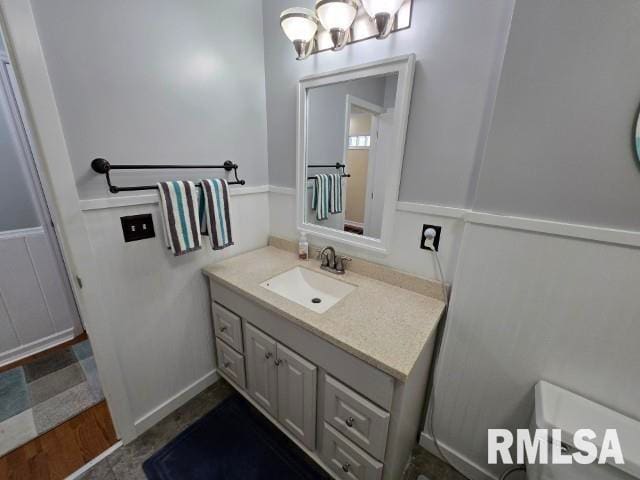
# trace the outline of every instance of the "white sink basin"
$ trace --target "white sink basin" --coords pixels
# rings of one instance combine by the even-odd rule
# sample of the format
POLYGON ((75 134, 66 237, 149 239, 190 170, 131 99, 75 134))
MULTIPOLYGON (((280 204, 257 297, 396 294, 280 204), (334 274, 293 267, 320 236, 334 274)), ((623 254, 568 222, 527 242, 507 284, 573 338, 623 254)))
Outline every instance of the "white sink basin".
POLYGON ((300 267, 296 267, 262 283, 261 286, 289 300, 299 304, 317 313, 323 313, 353 291, 357 287, 322 274, 300 267))

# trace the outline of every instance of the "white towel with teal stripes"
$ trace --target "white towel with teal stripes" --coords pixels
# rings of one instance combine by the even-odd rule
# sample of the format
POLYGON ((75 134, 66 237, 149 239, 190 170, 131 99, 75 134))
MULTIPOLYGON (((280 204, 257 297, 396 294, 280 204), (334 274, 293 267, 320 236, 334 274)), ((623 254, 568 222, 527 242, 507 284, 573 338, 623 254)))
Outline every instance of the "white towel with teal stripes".
POLYGON ((232 236, 230 216, 229 197, 229 188, 225 179, 205 179, 201 180, 202 191, 201 202, 201 226, 203 234, 209 235, 211 245, 214 250, 221 250, 234 244, 232 236))
POLYGON ((315 176, 312 191, 312 207, 316 212, 316 217, 319 221, 327 219, 329 213, 334 214, 342 212, 342 177, 338 174, 319 174, 315 176))
POLYGON ((157 183, 160 195, 160 208, 166 243, 168 249, 172 250, 176 257, 201 248, 201 237, 199 221, 199 196, 195 183, 188 181, 170 181, 157 183))

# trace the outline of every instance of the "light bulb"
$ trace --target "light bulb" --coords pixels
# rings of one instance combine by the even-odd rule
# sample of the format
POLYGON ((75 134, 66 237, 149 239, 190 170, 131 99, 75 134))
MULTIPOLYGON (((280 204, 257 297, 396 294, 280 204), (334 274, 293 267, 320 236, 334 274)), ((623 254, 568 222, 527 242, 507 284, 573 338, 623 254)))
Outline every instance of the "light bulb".
POLYGON ((280 21, 283 32, 294 45, 299 60, 307 58, 313 49, 314 38, 318 27, 318 21, 313 11, 305 8, 291 8, 282 12, 280 16, 280 21))
POLYGON ((370 17, 375 21, 378 32, 378 38, 381 39, 388 37, 393 26, 393 20, 395 15, 398 11, 404 0, 362 0, 364 8, 370 17))
POLYGON ((333 50, 339 50, 345 46, 349 39, 349 30, 355 19, 357 12, 357 6, 353 0, 316 0, 316 13, 323 26, 330 34, 334 46, 333 50))
POLYGON ((362 0, 363 5, 366 11, 370 17, 374 18, 376 14, 381 13, 387 13, 392 16, 396 14, 403 2, 403 0, 362 0))

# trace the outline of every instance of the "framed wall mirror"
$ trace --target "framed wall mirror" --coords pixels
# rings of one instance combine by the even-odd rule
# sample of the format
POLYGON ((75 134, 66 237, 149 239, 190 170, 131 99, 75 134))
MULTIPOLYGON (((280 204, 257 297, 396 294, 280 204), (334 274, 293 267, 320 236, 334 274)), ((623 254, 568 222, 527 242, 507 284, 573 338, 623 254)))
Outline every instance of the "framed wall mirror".
POLYGON ((297 163, 297 225, 299 230, 327 239, 385 254, 389 250, 399 188, 414 73, 415 55, 409 55, 302 78, 299 84, 298 99, 297 163))

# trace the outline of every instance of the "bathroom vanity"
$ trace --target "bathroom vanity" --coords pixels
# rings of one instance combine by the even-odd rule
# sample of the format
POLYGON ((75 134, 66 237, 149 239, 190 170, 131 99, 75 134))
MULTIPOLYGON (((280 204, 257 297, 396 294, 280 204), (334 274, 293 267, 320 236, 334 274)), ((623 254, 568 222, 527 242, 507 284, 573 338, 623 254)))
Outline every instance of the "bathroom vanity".
MULTIPOLYGON (((324 276, 335 277, 319 269, 319 262, 312 260, 302 261, 292 252, 270 246, 228 259, 203 270, 210 280, 212 312, 219 374, 336 479, 395 480, 399 479, 417 439, 423 416, 428 375, 438 322, 444 308, 442 300, 350 271, 337 279, 349 286, 349 293, 322 314, 269 289, 264 283, 297 267, 324 276)), ((415 290, 420 290, 420 279, 416 280, 415 290)))

